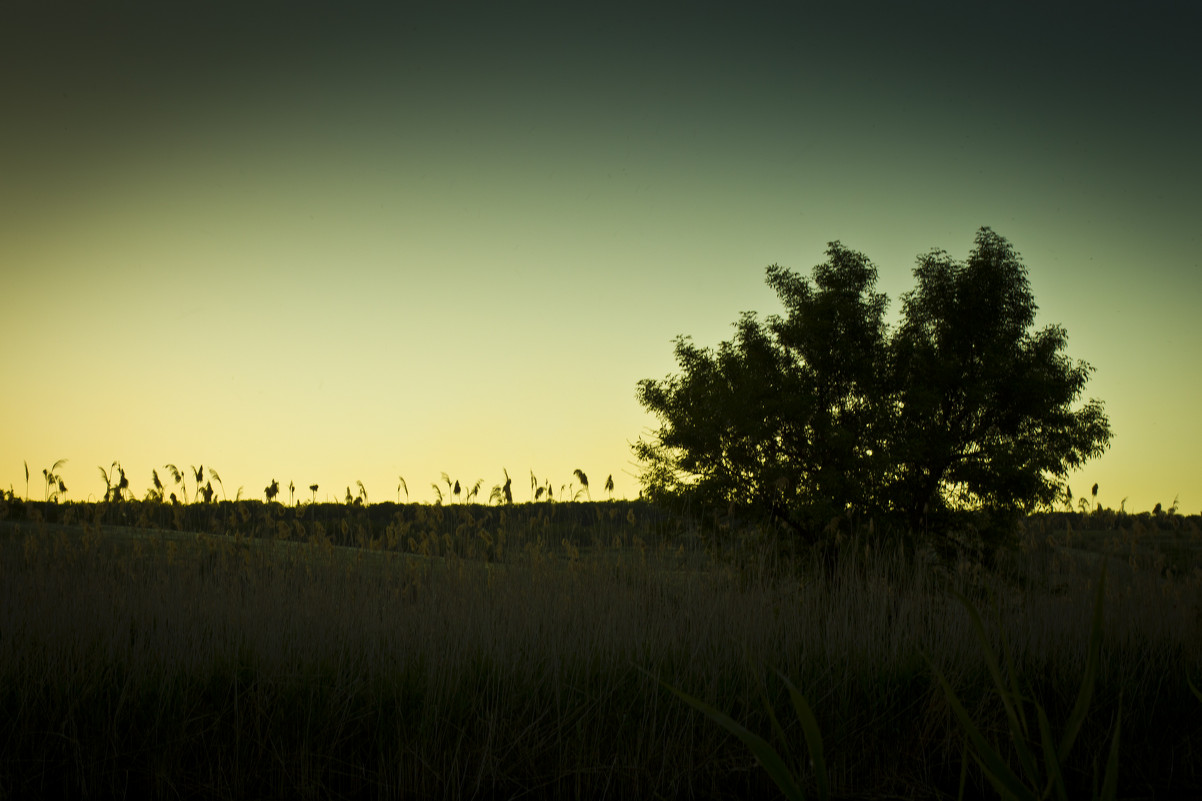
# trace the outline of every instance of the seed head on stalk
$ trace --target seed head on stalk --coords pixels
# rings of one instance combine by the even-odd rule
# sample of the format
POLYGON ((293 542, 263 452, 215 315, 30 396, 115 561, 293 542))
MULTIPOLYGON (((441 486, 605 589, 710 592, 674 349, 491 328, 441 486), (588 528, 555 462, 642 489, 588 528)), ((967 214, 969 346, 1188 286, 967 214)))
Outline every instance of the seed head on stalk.
POLYGON ((57 485, 60 481, 60 477, 58 473, 59 468, 68 460, 59 458, 49 469, 43 469, 43 473, 46 485, 45 500, 57 500, 58 496, 57 485))
POLYGON ((209 474, 212 480, 216 480, 221 488, 223 499, 228 500, 225 492, 223 483, 221 478, 218 474, 216 470, 210 467, 209 470, 209 474))
POLYGON ((165 464, 165 469, 169 471, 172 476, 173 480, 176 484, 181 486, 181 494, 183 497, 183 502, 187 504, 186 486, 182 472, 173 464, 165 464))

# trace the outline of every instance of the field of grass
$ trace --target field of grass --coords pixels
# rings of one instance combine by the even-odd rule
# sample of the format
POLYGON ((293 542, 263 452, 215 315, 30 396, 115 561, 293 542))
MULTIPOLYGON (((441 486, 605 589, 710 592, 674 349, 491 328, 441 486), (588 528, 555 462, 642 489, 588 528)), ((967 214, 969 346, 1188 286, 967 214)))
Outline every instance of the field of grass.
MULTIPOLYGON (((657 679, 702 699, 799 759, 804 741, 778 670, 806 694, 822 732, 832 792, 846 798, 954 798, 966 739, 931 668, 945 676, 978 725, 1010 756, 1005 715, 957 590, 981 608, 996 644, 1003 632, 1020 674, 1056 723, 1068 717, 1084 669, 1099 562, 1108 553, 1101 666, 1089 714, 1066 770, 1070 787, 1088 794, 1121 706, 1120 797, 1146 797, 1202 793, 1202 706, 1187 683, 1202 684, 1202 531, 1196 518, 1056 515, 1026 521, 1021 547, 989 568, 969 559, 946 562, 862 535, 844 537, 832 561, 787 556, 764 531, 688 525, 640 503, 523 504, 507 508, 398 505, 288 507, 251 502, 175 506, 156 503, 44 504, 8 500, 0 513, 0 797, 270 798, 771 798, 778 790, 739 740, 675 697, 657 679), (784 729, 776 738, 765 700, 784 729)), ((973 797, 994 797, 975 766, 966 777, 973 797)), ((797 762, 794 771, 812 783, 809 767, 797 762)))

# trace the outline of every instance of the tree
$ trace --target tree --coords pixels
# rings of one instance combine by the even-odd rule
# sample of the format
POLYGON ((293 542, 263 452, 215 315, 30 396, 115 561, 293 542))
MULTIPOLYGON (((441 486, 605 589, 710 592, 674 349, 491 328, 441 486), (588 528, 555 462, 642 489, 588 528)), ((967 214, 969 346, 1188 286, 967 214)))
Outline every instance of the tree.
POLYGON ((686 336, 674 342, 682 375, 639 382, 638 400, 662 421, 653 439, 636 442, 635 453, 645 466, 640 478, 650 499, 689 498, 711 507, 747 506, 767 512, 797 532, 810 532, 826 524, 835 515, 870 503, 873 444, 882 437, 877 421, 885 347, 885 295, 873 292, 877 271, 864 256, 835 243, 828 245, 828 262, 815 268, 813 283, 774 264, 767 269, 767 281, 784 303, 786 317, 770 316, 763 324, 750 312, 737 321, 734 341, 721 343, 716 351, 696 347, 686 336))
POLYGON ((903 296, 902 322, 892 344, 895 427, 892 436, 895 477, 891 503, 915 525, 926 512, 973 508, 1013 513, 1053 505, 1068 474, 1105 450, 1112 434, 1100 401, 1092 400, 1075 410, 1093 368, 1064 356, 1068 333, 1057 324, 1034 330, 1036 307, 1024 265, 1006 239, 983 227, 966 262, 957 262, 938 249, 921 258, 914 272, 918 287, 903 296))
POLYGON ((854 515, 892 518, 916 530, 948 512, 969 510, 1011 513, 1053 503, 1068 472, 1104 451, 1112 434, 1099 401, 1075 408, 1092 368, 1063 355, 1068 335, 1057 325, 1033 331, 1035 306, 1025 270, 1017 254, 1004 239, 983 227, 966 262, 960 263, 938 249, 918 259, 915 289, 903 295, 901 320, 893 333, 885 323, 886 295, 875 292, 877 270, 865 256, 832 242, 810 281, 776 265, 767 268, 767 281, 783 303, 784 315, 761 320, 746 312, 735 325, 735 337, 713 349, 698 348, 685 336, 674 341, 680 374, 638 383, 637 399, 661 421, 659 429, 633 446, 643 466, 640 482, 651 499, 689 500, 714 508, 740 507, 765 513, 813 541, 835 520, 854 515))

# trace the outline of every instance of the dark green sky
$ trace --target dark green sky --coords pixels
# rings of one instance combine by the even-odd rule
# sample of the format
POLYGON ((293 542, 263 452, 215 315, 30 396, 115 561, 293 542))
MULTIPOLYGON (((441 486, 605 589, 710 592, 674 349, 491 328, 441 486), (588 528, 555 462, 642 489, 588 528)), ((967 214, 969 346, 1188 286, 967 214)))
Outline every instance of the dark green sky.
POLYGON ((774 261, 807 274, 833 238, 870 255, 891 298, 910 288, 915 256, 937 246, 963 258, 979 225, 991 225, 1023 254, 1043 317, 1068 327, 1071 353, 1098 368, 1090 393, 1107 401, 1117 435, 1111 452, 1074 481, 1105 486, 1105 503, 1202 502, 1197 461, 1202 425, 1195 421, 1199 228, 1200 13, 1192 3, 1086 4, 756 4, 447 4, 167 3, 68 4, 0 3, 0 251, 9 310, 0 326, 7 349, 5 417, 26 422, 3 433, 0 484, 22 485, 21 459, 40 465, 68 456, 79 498, 95 491, 92 465, 122 459, 138 487, 163 462, 208 462, 255 491, 274 477, 336 488, 359 480, 389 497, 398 474, 422 488, 445 470, 468 481, 500 482, 502 467, 567 483, 576 466, 636 493, 627 445, 650 423, 633 399, 635 381, 673 370, 670 339, 680 332, 716 344, 743 310, 775 311, 762 271, 774 261))

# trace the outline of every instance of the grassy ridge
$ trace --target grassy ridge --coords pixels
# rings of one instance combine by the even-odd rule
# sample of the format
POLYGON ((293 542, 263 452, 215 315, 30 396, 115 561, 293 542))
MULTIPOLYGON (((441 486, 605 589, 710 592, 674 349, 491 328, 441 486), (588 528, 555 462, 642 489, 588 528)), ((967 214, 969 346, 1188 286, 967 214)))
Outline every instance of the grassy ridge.
POLYGON ((31 504, 0 530, 0 797, 136 795, 179 798, 742 797, 776 791, 741 743, 669 694, 651 675, 705 700, 766 737, 773 730, 760 694, 766 693, 791 742, 803 741, 777 668, 807 694, 822 729, 832 790, 843 797, 955 794, 964 737, 922 654, 927 653, 986 732, 1000 737, 1006 725, 968 616, 947 592, 953 588, 990 609, 995 601, 1013 653, 1055 722, 1068 716, 1085 659, 1096 570, 1088 555, 1101 544, 1117 553, 1107 588, 1102 662, 1093 705, 1069 769, 1071 786, 1087 788, 1122 695, 1121 795, 1202 789, 1202 715, 1185 679, 1202 677, 1202 572, 1186 563, 1200 534, 1192 520, 1177 527, 1172 568, 1160 548, 1143 547, 1166 529, 1120 530, 1093 541, 1056 519, 1029 522, 1022 550, 988 571, 971 562, 937 566, 892 547, 848 538, 831 567, 788 561, 748 532, 733 556, 638 506, 579 505, 475 512, 395 507, 380 521, 349 516, 375 508, 333 507, 324 523, 311 508, 299 522, 283 508, 214 505, 223 529, 172 534, 172 525, 114 528, 104 515, 120 513, 136 525, 142 508, 77 508, 69 525, 31 504))

